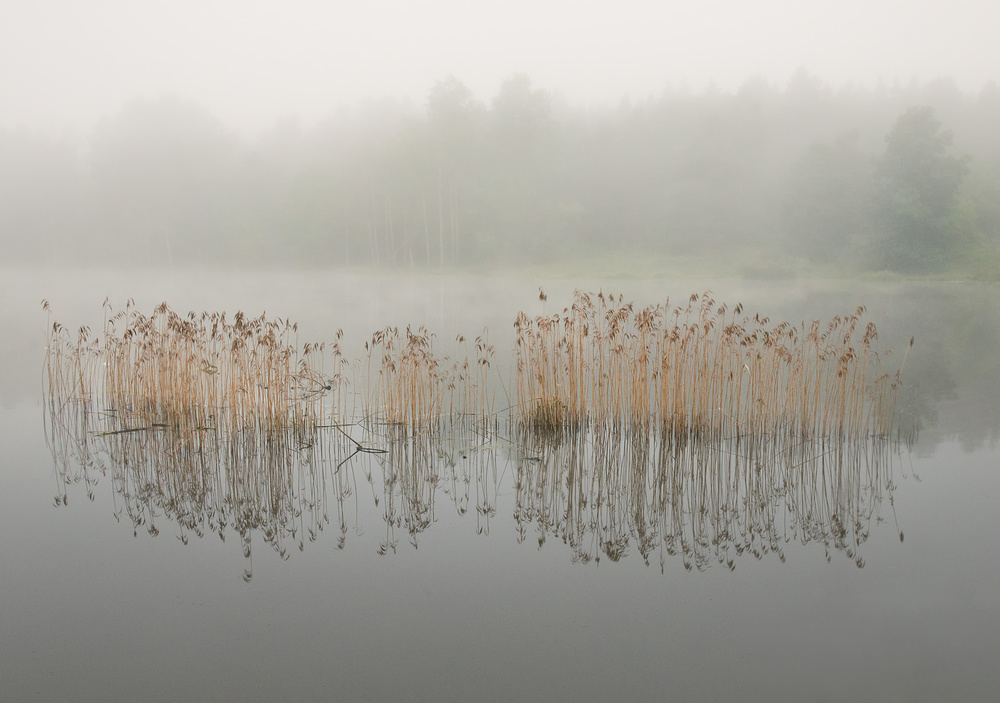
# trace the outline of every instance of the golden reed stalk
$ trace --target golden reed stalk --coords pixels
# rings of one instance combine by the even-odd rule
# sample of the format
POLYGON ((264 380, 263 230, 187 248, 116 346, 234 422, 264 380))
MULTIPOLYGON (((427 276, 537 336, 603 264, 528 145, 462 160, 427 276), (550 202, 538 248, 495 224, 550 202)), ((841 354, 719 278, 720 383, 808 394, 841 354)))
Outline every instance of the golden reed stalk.
POLYGON ((835 316, 829 323, 773 324, 760 314, 750 318, 738 304, 731 313, 725 304, 717 304, 709 293, 692 295, 682 309, 666 303, 637 310, 621 296, 575 292, 573 304, 561 313, 530 318, 522 311, 515 321, 517 417, 522 424, 539 429, 572 428, 588 422, 600 426, 658 428, 673 432, 727 436, 795 432, 807 436, 887 435, 892 425, 899 374, 892 378, 881 368, 884 355, 876 350, 877 331, 873 322, 863 323, 864 307, 847 316, 835 316))
POLYGON ((508 385, 492 373, 495 352, 486 329, 471 345, 463 335, 456 338, 460 351, 455 360, 436 355, 434 335, 424 328, 377 330, 366 345, 363 386, 357 396, 348 392, 348 362, 341 353, 339 330, 334 344, 298 344, 298 326, 286 320, 213 313, 178 315, 163 302, 148 318, 135 310, 131 300, 117 313, 107 303, 103 336, 99 341, 84 327, 74 335, 58 323, 50 323, 43 382, 54 405, 76 400, 96 401, 103 410, 115 414, 122 431, 161 426, 270 434, 292 427, 356 421, 355 397, 363 397, 363 421, 420 430, 459 418, 483 425, 497 420, 495 381, 514 391, 511 420, 536 430, 557 430, 588 425, 724 437, 795 433, 808 437, 886 435, 891 431, 900 376, 884 372, 875 324, 864 320, 864 307, 824 323, 777 324, 716 302, 709 293, 691 295, 682 308, 666 303, 637 310, 621 296, 576 291, 572 304, 559 313, 531 318, 522 311, 514 320, 514 380, 508 385))

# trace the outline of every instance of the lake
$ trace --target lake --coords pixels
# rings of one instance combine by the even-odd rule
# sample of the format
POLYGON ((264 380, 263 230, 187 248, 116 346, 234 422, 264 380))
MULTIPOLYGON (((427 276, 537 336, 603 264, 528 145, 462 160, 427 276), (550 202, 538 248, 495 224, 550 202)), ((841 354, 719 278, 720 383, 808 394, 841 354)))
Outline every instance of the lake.
POLYGON ((93 271, 42 269, 3 273, 2 460, 0 467, 0 697, 10 700, 663 700, 992 700, 999 687, 1000 622, 998 528, 1000 400, 1000 290, 980 284, 780 280, 567 280, 530 276, 370 274, 346 272, 93 271), (102 330, 105 297, 117 311, 130 299, 147 316, 164 300, 176 311, 241 311, 295 320, 299 341, 332 342, 340 329, 346 358, 361 359, 374 330, 426 326, 444 354, 454 354, 457 334, 472 339, 488 328, 498 374, 510 378, 516 313, 550 314, 572 304, 574 289, 620 293, 640 306, 710 290, 716 300, 792 324, 866 308, 893 369, 904 361, 898 439, 860 444, 775 443, 750 452, 733 440, 672 444, 652 434, 519 435, 515 427, 455 428, 403 437, 357 425, 269 444, 223 444, 193 452, 164 431, 118 436, 91 427, 49 438, 42 377, 49 303, 54 321, 102 330), (194 455, 207 478, 196 492, 172 479, 194 455))

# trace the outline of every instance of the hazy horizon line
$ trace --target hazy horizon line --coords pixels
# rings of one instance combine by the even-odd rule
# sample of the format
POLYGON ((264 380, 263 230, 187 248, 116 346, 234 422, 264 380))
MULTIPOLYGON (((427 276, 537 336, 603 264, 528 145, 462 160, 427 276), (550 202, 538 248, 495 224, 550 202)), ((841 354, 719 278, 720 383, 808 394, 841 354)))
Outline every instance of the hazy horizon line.
POLYGON ((251 127, 237 112, 227 111, 195 95, 175 90, 139 92, 118 101, 116 106, 103 109, 99 114, 71 122, 53 123, 48 120, 28 122, 22 119, 0 125, 0 130, 12 133, 25 131, 50 137, 79 138, 91 133, 103 123, 119 115, 131 105, 146 102, 170 101, 199 107, 239 136, 254 139, 289 126, 309 129, 343 116, 356 116, 374 108, 391 107, 403 113, 425 115, 428 95, 436 85, 454 79, 469 89, 473 99, 487 109, 506 81, 526 75, 534 89, 546 92, 556 108, 562 111, 609 111, 675 97, 695 99, 710 97, 732 98, 747 90, 764 90, 783 95, 796 91, 796 83, 807 85, 816 93, 835 97, 863 93, 884 94, 887 98, 936 88, 955 93, 966 99, 978 99, 994 91, 1000 96, 1000 81, 991 78, 975 86, 964 85, 951 75, 939 75, 924 79, 914 75, 907 79, 877 77, 867 82, 848 80, 836 84, 801 66, 783 83, 754 72, 736 86, 723 86, 711 79, 699 88, 686 81, 667 81, 657 90, 651 90, 640 96, 628 91, 601 99, 572 99, 559 87, 537 82, 528 71, 515 71, 499 82, 489 96, 484 96, 455 72, 443 76, 427 86, 419 99, 405 91, 376 93, 360 98, 338 102, 328 110, 277 109, 270 117, 251 127))

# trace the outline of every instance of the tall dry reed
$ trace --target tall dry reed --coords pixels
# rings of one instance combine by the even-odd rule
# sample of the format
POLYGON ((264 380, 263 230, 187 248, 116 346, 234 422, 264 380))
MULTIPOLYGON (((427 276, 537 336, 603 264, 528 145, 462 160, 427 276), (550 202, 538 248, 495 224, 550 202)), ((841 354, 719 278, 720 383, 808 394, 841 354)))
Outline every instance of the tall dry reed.
POLYGON ((864 320, 865 309, 861 306, 849 315, 835 317, 825 325, 818 321, 796 325, 745 314, 741 305, 718 304, 709 292, 691 295, 682 308, 666 303, 637 310, 620 296, 576 291, 572 305, 560 313, 531 318, 522 311, 515 320, 516 406, 519 422, 540 429, 576 427, 584 423, 663 429, 669 432, 755 436, 789 431, 808 436, 885 434, 891 431, 899 373, 892 377, 882 368, 885 353, 878 351, 875 323, 864 320))

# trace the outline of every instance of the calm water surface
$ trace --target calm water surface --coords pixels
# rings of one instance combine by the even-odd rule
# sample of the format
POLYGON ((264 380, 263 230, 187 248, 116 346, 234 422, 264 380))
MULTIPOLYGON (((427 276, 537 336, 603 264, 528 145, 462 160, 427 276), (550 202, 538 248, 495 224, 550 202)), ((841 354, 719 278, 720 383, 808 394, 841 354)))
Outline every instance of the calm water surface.
MULTIPOLYGON (((6 700, 663 700, 991 700, 1000 686, 1000 631, 997 439, 1000 428, 1000 293, 978 285, 720 281, 577 281, 310 274, 117 273, 43 270, 5 273, 0 395, 4 452, 0 470, 0 697, 6 700), (697 491, 685 493, 689 515, 656 515, 654 493, 644 481, 629 483, 598 511, 595 492, 576 492, 551 476, 592 461, 595 445, 533 445, 452 433, 425 444, 388 447, 394 454, 345 457, 344 441, 294 454, 295 500, 288 531, 275 536, 259 523, 244 544, 235 524, 192 530, 190 505, 168 507, 116 481, 113 452, 101 454, 107 471, 79 466, 66 488, 44 434, 41 375, 46 319, 39 302, 48 299, 59 322, 100 327, 105 296, 118 308, 130 297, 146 312, 165 299, 175 310, 242 310, 298 320, 301 340, 330 340, 338 327, 358 350, 373 331, 387 325, 425 325, 444 339, 488 329, 503 368, 517 310, 540 314, 539 285, 547 290, 549 313, 569 304, 574 287, 619 291, 639 303, 664 302, 710 288, 717 299, 793 323, 850 311, 863 303, 880 330, 880 346, 904 349, 911 335, 917 338, 905 364, 904 414, 919 429, 915 444, 850 460, 848 468, 809 474, 781 497, 748 488, 733 504, 761 506, 758 520, 715 521, 697 491), (840 544, 821 518, 808 530, 796 517, 810 501, 833 497, 836 479, 855 492, 842 502, 859 521, 862 538, 840 544), (659 528, 644 550, 642 527, 659 528)), ((627 443, 618 452, 624 477, 640 463, 641 452, 627 443)), ((689 459, 687 466, 713 461, 711 452, 689 459)))

